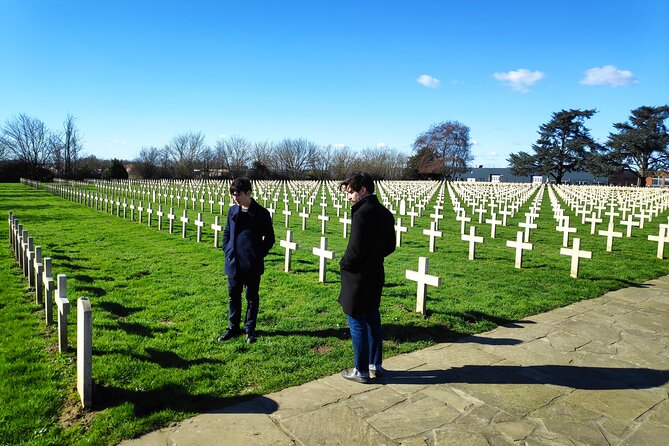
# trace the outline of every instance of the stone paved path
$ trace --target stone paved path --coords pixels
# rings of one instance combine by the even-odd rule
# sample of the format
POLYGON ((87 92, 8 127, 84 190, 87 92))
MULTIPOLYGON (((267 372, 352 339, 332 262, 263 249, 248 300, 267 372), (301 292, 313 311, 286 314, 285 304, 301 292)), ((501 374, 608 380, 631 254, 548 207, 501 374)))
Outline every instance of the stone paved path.
POLYGON ((578 303, 498 328, 489 332, 388 359, 384 365, 388 370, 381 384, 366 385, 349 382, 335 375, 229 407, 217 413, 204 414, 184 421, 176 425, 121 444, 127 446, 177 445, 460 445, 669 445, 669 275, 642 285, 616 291, 595 299, 578 303))

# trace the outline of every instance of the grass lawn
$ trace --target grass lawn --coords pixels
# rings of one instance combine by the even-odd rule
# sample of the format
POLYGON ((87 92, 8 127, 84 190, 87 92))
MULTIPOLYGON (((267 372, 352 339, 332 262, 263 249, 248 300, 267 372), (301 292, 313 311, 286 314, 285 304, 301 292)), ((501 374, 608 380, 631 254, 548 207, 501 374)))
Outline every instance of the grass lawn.
MULTIPOLYGON (((352 365, 352 350, 345 318, 337 302, 339 282, 338 262, 347 244, 333 208, 328 226, 329 248, 335 251, 335 260, 328 263, 326 284, 318 283, 318 260, 310 250, 319 243, 320 225, 315 208, 303 232, 300 218, 293 214, 290 227, 300 248, 293 255, 292 272, 283 273, 284 256, 278 240, 285 238, 284 219, 279 210, 274 220, 277 242, 266 260, 266 272, 262 280, 257 344, 247 345, 241 337, 221 344, 215 340, 227 325, 227 281, 223 273, 223 254, 213 246, 213 231, 206 229, 202 243, 197 243, 192 222, 186 239, 181 239, 181 223, 176 221, 174 234, 158 230, 154 214, 152 227, 59 198, 46 192, 17 184, 0 184, 0 211, 6 216, 12 210, 46 256, 53 259, 53 274, 67 274, 71 309, 69 333, 71 352, 57 354, 55 329, 45 326, 43 310, 35 304, 7 247, 0 252, 0 335, 4 341, 0 344, 0 444, 112 444, 187 417, 257 395, 264 394, 338 372, 352 365), (88 296, 93 308, 93 349, 94 411, 85 413, 78 409, 74 352, 77 297, 88 296)), ((490 239, 489 225, 475 225, 486 242, 477 246, 476 261, 467 260, 468 244, 460 240, 460 229, 447 194, 436 252, 427 255, 428 238, 421 231, 429 226, 431 206, 403 236, 402 246, 386 260, 386 285, 381 307, 386 357, 487 330, 504 323, 668 274, 668 261, 655 258, 657 243, 646 240, 648 234, 658 234, 658 223, 666 223, 668 210, 628 238, 615 239, 612 253, 605 252, 606 238, 590 235, 589 226, 577 225, 582 249, 594 251, 592 260, 582 259, 579 279, 569 277, 570 258, 559 254, 563 234, 556 232, 548 195, 545 191, 537 229, 530 234, 534 249, 525 253, 522 270, 514 269, 514 252, 505 241, 515 239, 518 221, 524 221, 524 208, 504 227, 498 226, 496 239, 490 239), (419 256, 429 255, 430 273, 442 277, 442 287, 428 287, 427 316, 415 313, 416 284, 405 279, 405 269, 417 270, 419 256)), ((8 230, 0 230, 0 241, 8 247, 8 230)), ((215 216, 205 212, 205 229, 213 222, 215 216)))

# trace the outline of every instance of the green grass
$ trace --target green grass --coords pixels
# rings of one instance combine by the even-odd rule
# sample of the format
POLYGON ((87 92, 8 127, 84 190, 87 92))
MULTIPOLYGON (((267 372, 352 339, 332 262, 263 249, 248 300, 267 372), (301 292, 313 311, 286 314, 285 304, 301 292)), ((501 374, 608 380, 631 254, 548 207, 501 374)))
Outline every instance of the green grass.
MULTIPOLYGON (((241 338, 223 344, 215 340, 227 325, 227 281, 223 273, 223 253, 214 247, 210 226, 215 217, 206 211, 203 243, 196 243, 192 223, 186 239, 181 239, 181 225, 175 223, 175 234, 157 230, 155 215, 152 228, 71 202, 22 185, 0 184, 0 210, 6 217, 11 209, 48 257, 52 257, 54 274, 67 274, 71 308, 69 336, 72 350, 75 342, 76 297, 88 296, 93 308, 93 353, 94 411, 79 418, 61 416, 76 407, 74 353, 55 354, 55 331, 44 327, 43 312, 36 304, 7 249, 0 253, 0 281, 3 291, 0 306, 0 349, 2 374, 0 416, 0 444, 112 444, 204 411, 335 373, 352 364, 352 350, 345 318, 337 302, 339 274, 337 261, 328 262, 327 283, 318 283, 318 259, 310 253, 320 239, 320 224, 313 210, 306 232, 301 231, 301 219, 293 214, 290 227, 300 247, 293 257, 293 272, 283 273, 283 251, 277 240, 286 237, 282 214, 275 215, 276 244, 268 257, 262 283, 257 343, 248 346, 241 338)), ((656 244, 647 240, 647 235, 658 232, 658 223, 667 221, 667 212, 628 239, 614 239, 614 251, 606 254, 604 237, 590 236, 588 226, 578 226, 583 248, 594 251, 592 260, 582 260, 579 279, 569 277, 570 258, 558 254, 563 235, 555 231, 548 194, 544 195, 537 229, 531 233, 534 250, 525 253, 522 270, 514 269, 514 250, 504 244, 514 237, 528 203, 506 227, 498 227, 497 239, 489 239, 489 226, 476 224, 478 233, 487 240, 477 247, 477 260, 467 261, 468 243, 461 241, 448 195, 436 253, 429 254, 430 272, 443 278, 441 288, 428 287, 427 316, 415 313, 415 283, 405 279, 405 269, 417 269, 418 257, 427 255, 427 238, 421 230, 429 226, 429 209, 403 237, 402 247, 386 260, 386 286, 381 307, 386 357, 491 329, 498 325, 668 274, 667 261, 655 258, 656 244)), ((333 209, 328 227, 329 246, 339 259, 347 246, 333 209)), ((0 241, 7 247, 7 229, 0 231, 0 241)))

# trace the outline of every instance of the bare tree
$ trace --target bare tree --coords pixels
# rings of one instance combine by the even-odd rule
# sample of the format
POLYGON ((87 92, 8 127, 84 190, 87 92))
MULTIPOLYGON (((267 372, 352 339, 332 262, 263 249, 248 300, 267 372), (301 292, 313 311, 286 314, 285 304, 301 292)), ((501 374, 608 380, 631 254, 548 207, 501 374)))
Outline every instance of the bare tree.
POLYGON ((63 173, 66 178, 71 178, 75 172, 77 163, 80 157, 83 146, 81 136, 75 125, 75 119, 72 115, 68 114, 63 124, 64 131, 62 137, 62 151, 63 173))
POLYGON ((313 158, 313 164, 312 168, 317 179, 322 180, 326 180, 331 178, 331 171, 336 150, 332 145, 327 145, 319 147, 313 158))
POLYGON ((138 174, 145 179, 152 179, 160 177, 160 160, 161 154, 159 148, 153 146, 151 147, 145 147, 141 149, 138 157, 133 162, 133 163, 138 174))
POLYGON ((295 179, 302 179, 306 170, 313 164, 313 160, 317 151, 318 146, 314 143, 305 139, 285 139, 275 147, 275 158, 277 162, 277 166, 282 175, 288 178, 295 179))
POLYGON ((242 137, 237 136, 233 136, 228 138, 218 140, 215 145, 215 157, 222 167, 228 174, 232 178, 237 178, 243 176, 248 169, 252 153, 252 145, 249 141, 242 137))
POLYGON ((204 135, 200 132, 195 133, 186 133, 175 136, 165 148, 165 153, 170 161, 176 177, 188 179, 193 178, 203 151, 205 147, 204 140, 204 135))
POLYGON ((37 178, 39 171, 44 168, 51 161, 54 148, 58 143, 57 139, 47 128, 43 121, 36 118, 32 118, 25 114, 21 114, 16 117, 7 120, 2 129, 0 140, 0 147, 17 160, 25 163, 31 176, 37 178))
POLYGON ((347 146, 335 148, 332 158, 331 169, 331 178, 336 179, 344 179, 355 169, 359 159, 358 155, 347 146))

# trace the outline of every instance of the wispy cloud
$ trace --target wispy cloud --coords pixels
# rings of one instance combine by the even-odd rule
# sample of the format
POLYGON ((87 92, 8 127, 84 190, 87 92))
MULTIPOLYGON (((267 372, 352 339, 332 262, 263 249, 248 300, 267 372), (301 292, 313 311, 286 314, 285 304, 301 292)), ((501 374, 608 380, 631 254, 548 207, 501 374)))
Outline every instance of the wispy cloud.
POLYGON ((383 142, 378 142, 376 145, 377 148, 383 148, 387 147, 385 143, 383 142))
POLYGON ((595 86, 606 85, 614 87, 636 84, 638 81, 632 72, 627 70, 620 70, 611 65, 606 65, 604 66, 591 68, 585 71, 585 77, 580 83, 584 85, 595 86))
POLYGON ((542 71, 532 71, 522 68, 515 71, 511 71, 504 73, 493 73, 494 78, 507 84, 514 90, 520 92, 529 92, 529 87, 533 85, 546 76, 542 71))
POLYGON ((440 86, 441 82, 440 80, 436 78, 426 74, 423 74, 417 78, 417 82, 422 85, 429 88, 436 88, 440 86))

